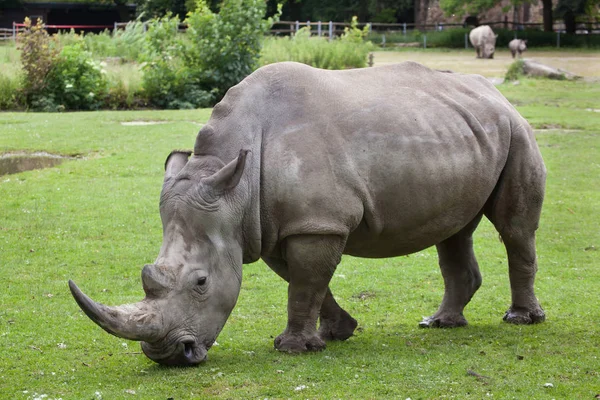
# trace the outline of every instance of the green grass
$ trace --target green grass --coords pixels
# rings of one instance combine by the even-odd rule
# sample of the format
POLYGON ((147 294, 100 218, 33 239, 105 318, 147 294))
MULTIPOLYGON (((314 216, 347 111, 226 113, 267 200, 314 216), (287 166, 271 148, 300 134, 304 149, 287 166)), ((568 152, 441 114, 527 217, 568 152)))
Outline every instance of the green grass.
POLYGON ((475 236, 476 249, 485 282, 465 311, 469 327, 450 330, 420 330, 416 323, 436 310, 444 289, 434 249, 395 259, 373 260, 345 257, 330 285, 342 306, 359 320, 359 332, 346 342, 329 344, 323 353, 293 356, 273 351, 273 338, 286 326, 286 285, 261 262, 245 266, 242 290, 236 307, 205 364, 195 368, 167 368, 156 365, 142 355, 138 344, 108 335, 82 314, 69 293, 66 280, 73 279, 94 299, 111 305, 142 299, 141 266, 154 260, 162 241, 158 205, 164 159, 171 149, 192 147, 199 124, 206 121, 211 110, 48 114, 0 113, 0 151, 41 150, 84 157, 54 168, 0 177, 0 349, 0 398, 28 399, 45 393, 49 399, 96 399, 138 398, 142 399, 237 398, 358 399, 483 399, 592 399, 600 390, 600 309, 598 301, 600 230, 600 179, 600 130, 599 115, 585 108, 600 109, 599 83, 522 80, 520 85, 505 84, 499 88, 537 128, 552 126, 560 129, 538 132, 537 138, 548 169, 547 195, 538 236, 539 271, 535 289, 547 314, 547 322, 533 326, 511 326, 500 321, 510 301, 505 252, 494 229, 484 220, 475 236), (147 126, 122 126, 121 121, 160 120, 167 123, 147 126), (487 378, 468 375, 469 369, 487 378))

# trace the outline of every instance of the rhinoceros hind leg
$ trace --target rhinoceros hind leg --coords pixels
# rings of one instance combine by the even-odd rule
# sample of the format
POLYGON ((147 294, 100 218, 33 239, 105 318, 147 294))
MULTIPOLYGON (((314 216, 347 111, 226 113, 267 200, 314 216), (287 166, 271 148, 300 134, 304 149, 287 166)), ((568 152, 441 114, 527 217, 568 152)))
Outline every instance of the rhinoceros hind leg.
POLYGON ((320 310, 320 319, 319 336, 324 340, 345 340, 352 336, 358 324, 356 320, 347 312, 338 305, 333 296, 329 288, 320 310))
POLYGON ((511 153, 495 192, 486 205, 485 214, 495 226, 501 237, 506 249, 512 298, 512 304, 503 319, 507 322, 518 324, 531 324, 545 321, 545 315, 534 293, 534 282, 537 270, 535 232, 538 227, 544 195, 545 179, 546 173, 543 162, 535 144, 535 139, 530 129, 522 129, 512 133, 511 153))
POLYGON ((460 231, 437 245, 439 263, 445 286, 444 296, 441 305, 435 314, 430 317, 425 317, 419 326, 424 327, 439 327, 443 328, 458 327, 467 325, 467 321, 463 315, 463 310, 480 286, 482 281, 478 264, 473 251, 472 235, 483 214, 479 214, 476 218, 460 231))
POLYGON ((503 320, 510 323, 521 325, 540 323, 545 321, 545 314, 541 308, 532 310, 534 311, 527 310, 523 310, 515 309, 511 307, 504 315, 503 320))

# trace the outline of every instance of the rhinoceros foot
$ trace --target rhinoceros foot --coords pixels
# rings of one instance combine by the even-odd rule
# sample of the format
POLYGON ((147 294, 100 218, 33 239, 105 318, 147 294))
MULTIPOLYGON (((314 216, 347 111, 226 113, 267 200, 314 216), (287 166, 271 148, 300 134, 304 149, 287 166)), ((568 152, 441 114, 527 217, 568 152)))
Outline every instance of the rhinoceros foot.
POLYGON ((274 344, 275 349, 282 352, 295 353, 301 353, 311 351, 320 351, 326 348, 325 341, 321 339, 317 334, 307 337, 306 336, 283 333, 275 339, 274 344))
POLYGON ((345 340, 352 336, 358 324, 356 320, 348 313, 344 310, 341 310, 340 314, 335 318, 328 319, 322 318, 319 329, 319 336, 324 340, 345 340))
POLYGON ((442 315, 438 316, 435 315, 430 317, 424 317, 422 321, 418 324, 422 328, 450 328, 466 326, 468 321, 461 315, 451 317, 443 316, 442 315))
POLYGON ((515 308, 511 307, 506 313, 503 318, 504 321, 515 324, 522 325, 540 323, 545 320, 545 314, 543 310, 539 307, 532 310, 515 308))

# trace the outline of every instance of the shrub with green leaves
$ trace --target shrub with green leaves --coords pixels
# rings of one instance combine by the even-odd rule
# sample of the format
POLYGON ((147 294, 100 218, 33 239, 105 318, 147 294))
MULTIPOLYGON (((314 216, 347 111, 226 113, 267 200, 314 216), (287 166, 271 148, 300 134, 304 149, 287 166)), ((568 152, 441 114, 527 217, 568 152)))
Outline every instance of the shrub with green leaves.
POLYGON ((164 17, 152 20, 149 24, 146 39, 146 51, 143 58, 147 60, 143 66, 144 75, 143 82, 144 95, 148 102, 155 107, 171 109, 183 109, 203 107, 208 107, 214 103, 213 95, 210 90, 203 90, 197 77, 203 71, 197 71, 192 75, 186 53, 187 48, 185 40, 177 34, 179 21, 178 17, 168 14, 164 17))
POLYGON ((514 61, 509 67, 505 75, 505 80, 510 81, 515 81, 519 79, 520 77, 524 75, 524 61, 519 59, 519 60, 514 61))
POLYGON ((19 34, 19 48, 21 52, 21 61, 23 69, 24 79, 23 92, 28 104, 39 100, 38 97, 42 96, 47 86, 47 77, 55 63, 59 52, 59 47, 57 41, 50 37, 45 29, 40 18, 34 26, 29 18, 24 19, 25 30, 19 34))
POLYGON ((178 18, 168 14, 162 18, 151 21, 148 26, 146 47, 143 85, 146 98, 150 104, 163 108, 185 108, 208 107, 220 100, 228 89, 239 82, 253 71, 258 63, 263 35, 268 31, 273 23, 272 19, 263 19, 266 5, 262 0, 224 0, 218 13, 212 12, 204 0, 198 0, 194 11, 189 13, 185 21, 188 25, 188 29, 184 37, 177 34, 178 18))
POLYGON ((59 109, 76 110, 94 110, 102 107, 108 88, 108 82, 99 64, 93 60, 91 53, 85 50, 83 39, 63 47, 53 67, 47 76, 46 97, 51 98, 59 109))
POLYGON ((355 44, 360 44, 364 43, 365 38, 368 36, 370 28, 370 24, 365 25, 362 30, 358 28, 358 16, 353 16, 351 20, 350 27, 344 27, 344 33, 340 36, 340 40, 345 41, 351 42, 355 44))
POLYGON ((73 110, 91 110, 100 108, 103 104, 107 91, 108 83, 98 64, 94 62, 91 54, 84 49, 84 43, 83 38, 73 32, 68 35, 67 45, 61 48, 58 40, 49 36, 39 19, 36 25, 32 25, 30 19, 25 19, 26 31, 20 35, 21 57, 24 73, 24 92, 26 100, 28 106, 35 110, 46 111, 73 110))
POLYGON ((185 55, 186 65, 195 74, 199 72, 196 78, 202 89, 207 90, 216 89, 216 98, 220 99, 230 87, 236 84, 252 72, 258 65, 263 37, 269 30, 273 23, 273 18, 263 19, 266 11, 266 2, 259 0, 224 0, 221 5, 219 13, 212 13, 205 0, 198 0, 194 11, 188 14, 186 21, 188 28, 186 35, 189 40, 185 55))

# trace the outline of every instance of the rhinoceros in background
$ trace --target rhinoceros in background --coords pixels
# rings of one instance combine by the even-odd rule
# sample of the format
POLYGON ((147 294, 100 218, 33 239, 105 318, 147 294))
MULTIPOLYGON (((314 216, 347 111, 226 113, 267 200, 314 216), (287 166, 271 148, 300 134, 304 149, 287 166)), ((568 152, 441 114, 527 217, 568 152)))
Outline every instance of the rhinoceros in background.
POLYGON ((514 59, 517 54, 521 58, 521 54, 527 50, 527 40, 519 39, 514 39, 509 42, 509 48, 514 59))
POLYGON ((475 49, 477 53, 477 58, 494 59, 495 45, 497 36, 488 25, 481 25, 471 30, 469 34, 469 39, 471 43, 475 49))
POLYGON ((537 270, 535 240, 544 194, 546 170, 530 126, 501 94, 482 76, 437 72, 414 62, 364 69, 328 71, 288 62, 264 66, 227 92, 197 136, 193 152, 175 151, 168 156, 160 206, 164 242, 154 264, 144 266, 141 277, 146 297, 138 303, 111 307, 94 302, 69 281, 72 294, 86 314, 109 333, 128 339, 142 341, 143 353, 160 364, 191 365, 203 361, 236 303, 242 279, 242 265, 262 259, 289 284, 287 328, 274 340, 276 349, 289 352, 322 350, 326 340, 345 340, 353 334, 358 322, 337 304, 328 286, 343 254, 371 258, 403 256, 436 245, 446 290, 438 311, 420 323, 425 327, 456 327, 468 324, 462 311, 483 282, 473 250, 472 235, 484 214, 495 225, 507 250, 512 302, 503 319, 516 325, 543 322, 545 315, 534 294, 534 278, 537 270))

